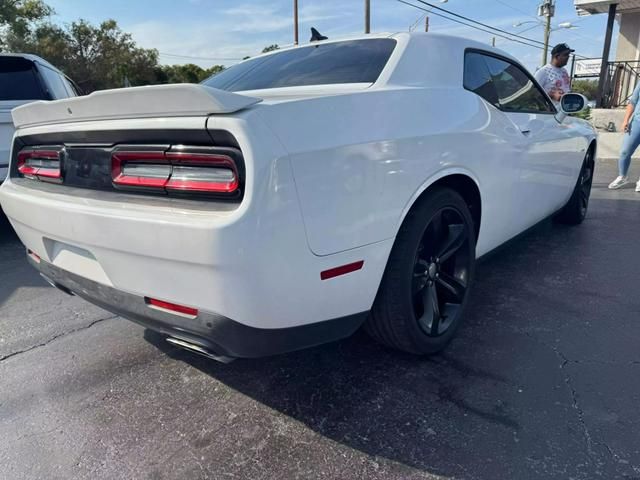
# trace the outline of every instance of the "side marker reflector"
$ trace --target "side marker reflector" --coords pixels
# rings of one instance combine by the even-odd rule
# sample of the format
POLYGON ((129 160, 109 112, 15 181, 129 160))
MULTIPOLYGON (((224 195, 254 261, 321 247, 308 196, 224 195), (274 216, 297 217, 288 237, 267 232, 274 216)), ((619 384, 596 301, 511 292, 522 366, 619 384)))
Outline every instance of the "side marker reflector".
POLYGON ((321 280, 325 280, 350 273, 359 270, 363 268, 364 261, 359 261, 340 266, 323 271, 320 274, 321 280))

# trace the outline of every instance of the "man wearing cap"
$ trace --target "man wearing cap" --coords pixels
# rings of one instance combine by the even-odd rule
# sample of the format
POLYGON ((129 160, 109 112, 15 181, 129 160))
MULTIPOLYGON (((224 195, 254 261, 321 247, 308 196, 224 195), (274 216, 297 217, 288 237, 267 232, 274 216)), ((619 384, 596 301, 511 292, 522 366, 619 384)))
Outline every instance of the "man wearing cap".
POLYGON ((562 95, 570 91, 570 78, 568 73, 564 67, 568 64, 570 53, 575 52, 567 44, 562 43, 555 46, 551 52, 551 62, 539 69, 535 74, 535 78, 540 85, 554 102, 559 102, 562 95))

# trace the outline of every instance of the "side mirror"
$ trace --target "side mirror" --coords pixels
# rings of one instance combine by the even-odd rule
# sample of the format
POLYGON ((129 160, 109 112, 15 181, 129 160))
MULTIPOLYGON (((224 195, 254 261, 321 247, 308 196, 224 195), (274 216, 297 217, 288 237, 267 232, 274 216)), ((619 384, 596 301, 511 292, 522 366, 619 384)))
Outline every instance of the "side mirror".
POLYGON ((577 113, 585 109, 587 105, 588 100, 582 94, 574 93, 567 93, 561 97, 560 105, 562 110, 563 111, 568 114, 573 113, 577 113))
POLYGON ((575 93, 567 93, 562 96, 560 102, 560 112, 556 115, 556 119, 561 122, 565 119, 568 114, 577 113, 582 111, 586 109, 588 105, 588 101, 586 97, 581 94, 575 93))

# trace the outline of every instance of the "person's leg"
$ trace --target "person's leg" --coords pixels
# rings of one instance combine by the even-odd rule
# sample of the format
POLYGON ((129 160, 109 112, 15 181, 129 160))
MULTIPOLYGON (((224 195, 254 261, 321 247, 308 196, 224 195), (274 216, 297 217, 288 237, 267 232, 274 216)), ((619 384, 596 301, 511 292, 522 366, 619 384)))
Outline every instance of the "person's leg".
POLYGON ((631 124, 629 133, 625 134, 618 163, 619 167, 619 175, 623 177, 627 176, 631 161, 631 157, 640 144, 640 123, 636 122, 632 122, 631 124))
POLYGON ((628 183, 628 173, 632 156, 640 144, 640 120, 637 122, 632 122, 630 126, 630 131, 624 134, 622 146, 618 162, 619 172, 619 176, 612 182, 608 186, 609 189, 619 189, 628 183))

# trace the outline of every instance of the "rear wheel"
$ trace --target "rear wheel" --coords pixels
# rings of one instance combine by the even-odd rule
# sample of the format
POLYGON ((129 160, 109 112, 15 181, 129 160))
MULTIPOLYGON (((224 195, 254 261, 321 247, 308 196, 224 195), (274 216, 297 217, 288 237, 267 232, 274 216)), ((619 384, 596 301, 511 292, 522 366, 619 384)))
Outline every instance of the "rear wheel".
POLYGON ((582 223, 587 213, 591 190, 595 163, 593 156, 593 150, 589 149, 583 163, 578 179, 571 197, 567 203, 560 212, 557 217, 558 221, 565 224, 574 225, 582 223))
POLYGON ((420 200, 407 216, 397 236, 370 316, 365 326, 370 335, 382 343, 394 348, 417 354, 428 354, 437 352, 444 348, 454 335, 462 320, 472 284, 475 264, 475 232, 470 212, 463 198, 456 192, 447 188, 437 187, 420 200))

